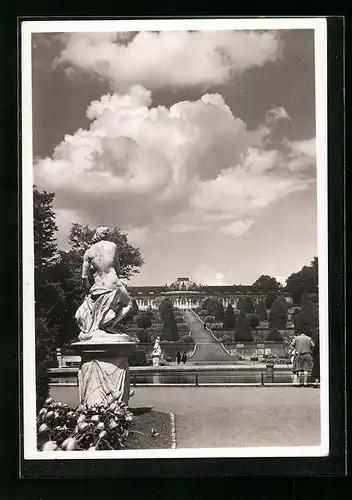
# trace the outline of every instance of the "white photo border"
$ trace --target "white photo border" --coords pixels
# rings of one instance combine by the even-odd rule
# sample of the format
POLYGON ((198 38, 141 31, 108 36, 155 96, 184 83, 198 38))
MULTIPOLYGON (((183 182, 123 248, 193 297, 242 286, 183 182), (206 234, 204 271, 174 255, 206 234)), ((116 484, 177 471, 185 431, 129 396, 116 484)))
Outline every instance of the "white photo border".
POLYGON ((328 250, 327 149, 327 28, 326 18, 271 18, 227 19, 109 20, 71 21, 22 21, 21 29, 22 133, 22 228, 23 316, 22 320, 23 328, 23 427, 24 439, 23 444, 24 460, 71 459, 187 458, 294 457, 321 457, 329 455, 329 354, 328 327, 329 323, 328 300, 328 250), (293 30, 305 29, 314 30, 315 58, 316 160, 317 180, 317 212, 319 273, 319 307, 321 376, 320 393, 320 420, 321 442, 320 446, 224 448, 217 448, 98 451, 94 453, 82 451, 61 451, 44 453, 37 450, 36 435, 36 412, 34 286, 33 184, 32 104, 31 33, 140 31, 229 30, 293 30))

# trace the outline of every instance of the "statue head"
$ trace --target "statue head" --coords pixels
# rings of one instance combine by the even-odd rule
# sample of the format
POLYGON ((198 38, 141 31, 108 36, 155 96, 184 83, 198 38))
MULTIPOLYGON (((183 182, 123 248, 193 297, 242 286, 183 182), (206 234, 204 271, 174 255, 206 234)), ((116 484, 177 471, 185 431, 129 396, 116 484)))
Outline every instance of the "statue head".
POLYGON ((94 235, 92 239, 92 244, 96 243, 106 238, 109 232, 110 232, 110 228, 106 226, 101 225, 97 227, 94 235))

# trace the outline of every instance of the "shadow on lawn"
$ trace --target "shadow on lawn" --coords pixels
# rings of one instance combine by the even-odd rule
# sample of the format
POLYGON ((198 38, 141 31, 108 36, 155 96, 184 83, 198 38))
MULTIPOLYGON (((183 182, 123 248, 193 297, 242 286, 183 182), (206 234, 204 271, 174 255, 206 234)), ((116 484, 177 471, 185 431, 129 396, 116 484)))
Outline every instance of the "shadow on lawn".
POLYGON ((153 406, 140 406, 138 407, 129 407, 129 410, 135 415, 141 415, 145 413, 149 412, 153 410, 153 406))

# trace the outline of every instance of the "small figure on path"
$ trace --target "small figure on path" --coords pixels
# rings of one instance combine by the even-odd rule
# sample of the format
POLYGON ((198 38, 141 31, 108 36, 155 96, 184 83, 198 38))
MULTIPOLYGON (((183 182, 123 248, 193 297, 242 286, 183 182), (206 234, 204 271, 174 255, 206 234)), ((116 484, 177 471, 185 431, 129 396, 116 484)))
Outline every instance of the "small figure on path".
POLYGON ((313 387, 318 387, 320 380, 320 353, 319 342, 319 338, 316 338, 315 342, 315 346, 313 350, 313 369, 311 375, 312 379, 314 380, 314 384, 313 387))
POLYGON ((187 355, 185 351, 182 356, 182 360, 183 364, 185 364, 187 360, 187 355))
POLYGON ((303 372, 303 386, 307 387, 308 377, 309 373, 311 373, 313 368, 313 363, 312 350, 315 345, 312 339, 302 331, 298 336, 293 339, 291 346, 295 349, 295 353, 292 370, 294 374, 293 377, 293 385, 300 385, 300 377, 303 372))
POLYGON ((177 365, 179 365, 181 361, 181 353, 178 351, 176 355, 176 359, 177 365))

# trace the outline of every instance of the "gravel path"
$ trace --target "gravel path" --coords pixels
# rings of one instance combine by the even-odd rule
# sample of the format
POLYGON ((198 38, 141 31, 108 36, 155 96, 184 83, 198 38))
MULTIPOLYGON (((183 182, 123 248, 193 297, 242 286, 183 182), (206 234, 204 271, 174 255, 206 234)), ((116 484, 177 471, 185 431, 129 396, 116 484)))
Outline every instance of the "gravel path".
POLYGON ((280 446, 311 446, 320 444, 320 425, 319 390, 311 388, 275 387, 232 387, 222 388, 161 387, 141 388, 136 387, 136 393, 130 401, 132 407, 152 407, 156 411, 171 412, 175 413, 177 448, 280 446))

